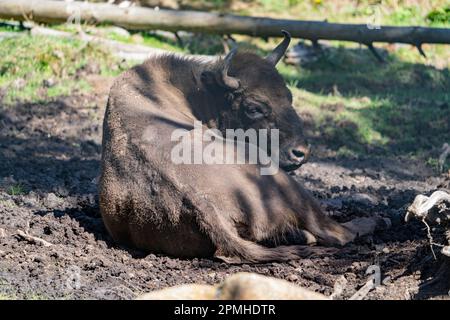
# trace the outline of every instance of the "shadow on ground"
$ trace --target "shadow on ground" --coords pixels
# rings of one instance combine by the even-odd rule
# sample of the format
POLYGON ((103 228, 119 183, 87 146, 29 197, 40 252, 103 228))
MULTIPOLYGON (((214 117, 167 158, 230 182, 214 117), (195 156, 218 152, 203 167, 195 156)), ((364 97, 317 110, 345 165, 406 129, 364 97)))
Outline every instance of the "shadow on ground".
MULTIPOLYGON (((67 267, 79 267, 84 280, 82 289, 71 294, 78 298, 132 298, 138 293, 182 283, 217 283, 230 273, 250 271, 282 278, 325 294, 331 294, 336 280, 344 274, 348 279, 348 287, 343 296, 349 297, 368 280, 365 272, 370 265, 379 264, 382 270, 396 279, 390 289, 418 283, 413 275, 415 271, 426 267, 421 262, 428 253, 424 252, 417 255, 417 248, 426 246, 426 236, 420 224, 402 224, 402 209, 417 193, 429 191, 436 187, 438 180, 428 180, 426 171, 416 171, 413 158, 410 163, 397 159, 392 155, 384 162, 371 156, 348 159, 321 159, 304 166, 297 177, 323 202, 328 212, 338 219, 347 219, 349 215, 381 214, 396 218, 394 226, 390 231, 361 239, 334 257, 318 257, 285 263, 273 263, 257 265, 231 266, 218 262, 204 259, 182 260, 152 254, 144 258, 141 253, 115 246, 107 234, 98 211, 96 195, 96 181, 100 165, 101 125, 107 92, 103 92, 99 97, 93 95, 59 98, 44 104, 20 104, 0 108, 0 208, 5 214, 0 215, 0 226, 10 235, 18 228, 29 228, 29 233, 55 243, 50 249, 30 244, 13 236, 1 240, 2 257, 0 261, 0 272, 5 271, 14 290, 23 291, 30 279, 37 280, 33 290, 39 290, 53 297, 65 296, 65 291, 52 287, 52 283, 48 281, 49 269, 54 268, 56 273, 64 275, 67 267), (127 287, 126 293, 105 294, 103 290, 127 287), (18 194, 12 195, 8 188, 19 185, 18 194), (326 203, 327 198, 335 201, 326 203)), ((307 73, 300 78, 299 86, 312 92, 324 94, 336 84, 342 98, 354 96, 375 98, 380 95, 390 103, 385 108, 397 102, 405 108, 411 104, 416 109, 411 92, 403 98, 392 97, 402 86, 391 92, 388 85, 383 92, 383 81, 396 82, 400 78, 378 80, 380 88, 369 85, 366 92, 355 93, 353 89, 364 87, 350 83, 360 81, 356 66, 341 67, 341 74, 332 79, 336 67, 322 64, 309 67, 307 73)), ((378 131, 392 123, 392 114, 381 113, 379 122, 373 121, 378 131)), ((350 141, 339 137, 344 133, 338 128, 334 136, 316 138, 325 145, 332 138, 352 147, 350 141)), ((421 121, 420 108, 411 114, 412 120, 399 123, 401 128, 421 121)), ((402 298, 401 294, 376 292, 370 293, 369 298, 402 298)), ((445 97, 437 82, 429 87, 427 99, 435 92, 438 97, 445 97)), ((365 117, 376 119, 377 111, 367 108, 365 117)), ((425 67, 406 66, 398 62, 405 68, 418 68, 419 75, 428 72, 425 67)), ((442 76, 449 82, 447 71, 430 71, 442 76)), ((406 146, 405 137, 400 137, 401 146, 406 146)), ((448 114, 441 113, 442 119, 448 120, 448 114)), ((404 155, 409 149, 405 148, 398 151, 404 155)), ((449 132, 439 132, 445 137, 449 132)))
MULTIPOLYGON (((337 150, 343 147, 348 151, 358 154, 408 155, 426 153, 435 158, 444 142, 450 142, 450 72, 448 68, 441 69, 422 63, 414 63, 401 60, 397 55, 384 53, 386 63, 378 63, 367 49, 329 48, 318 60, 301 67, 296 73, 284 74, 288 82, 295 83, 298 87, 316 95, 316 99, 313 103, 320 111, 322 120, 312 119, 306 115, 305 124, 315 142, 337 150)), ((302 100, 296 105, 302 112, 302 100)), ((407 48, 402 48, 404 55, 407 48)))

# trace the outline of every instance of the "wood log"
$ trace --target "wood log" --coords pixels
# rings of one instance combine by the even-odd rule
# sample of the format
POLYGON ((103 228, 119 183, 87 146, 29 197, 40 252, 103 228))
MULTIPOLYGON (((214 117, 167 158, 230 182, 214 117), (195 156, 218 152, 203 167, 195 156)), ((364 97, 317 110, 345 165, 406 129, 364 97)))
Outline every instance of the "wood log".
MULTIPOLYGON (((113 55, 119 58, 135 63, 139 63, 153 56, 172 53, 170 51, 136 44, 129 44, 120 42, 86 34, 85 33, 75 34, 68 32, 62 31, 36 26, 30 26, 30 34, 38 36, 46 36, 62 38, 68 38, 79 39, 83 41, 98 44, 108 48, 113 55)), ((0 32, 0 41, 7 38, 16 37, 20 36, 24 33, 14 32, 0 32)), ((191 56, 204 61, 211 61, 217 58, 215 56, 205 55, 183 55, 186 56, 191 56)))
POLYGON ((320 39, 350 41, 369 45, 374 42, 407 43, 420 47, 421 43, 433 43, 450 44, 450 28, 404 27, 382 26, 378 29, 370 28, 364 24, 343 24, 313 21, 305 21, 242 16, 227 14, 193 11, 157 10, 141 7, 134 7, 122 8, 118 6, 104 3, 70 2, 46 0, 0 0, 0 18, 6 19, 29 20, 45 23, 58 23, 77 20, 93 23, 101 23, 114 24, 132 30, 158 30, 176 31, 181 30, 217 34, 242 34, 260 37, 280 37, 282 29, 289 31, 294 38, 301 38, 315 41, 320 39))
MULTIPOLYGON (((433 193, 430 197, 423 195, 417 195, 415 199, 412 204, 408 207, 406 217, 405 215, 405 220, 407 223, 412 216, 422 220, 425 219, 429 219, 429 214, 430 210, 436 207, 443 202, 450 204, 450 194, 442 190, 438 190, 433 193)), ((439 221, 445 221, 449 220, 450 212, 448 217, 444 210, 439 221)), ((435 222, 434 220, 430 222, 435 222)))

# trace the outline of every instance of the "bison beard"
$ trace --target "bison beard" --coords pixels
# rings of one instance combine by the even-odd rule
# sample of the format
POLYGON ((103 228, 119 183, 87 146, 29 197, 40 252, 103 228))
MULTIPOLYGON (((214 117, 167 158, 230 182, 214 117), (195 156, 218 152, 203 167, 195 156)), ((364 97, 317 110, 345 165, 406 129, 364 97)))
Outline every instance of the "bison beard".
POLYGON ((300 119, 292 106, 292 96, 275 67, 287 48, 291 37, 285 32, 285 39, 269 56, 263 59, 253 53, 232 51, 226 58, 208 62, 196 59, 169 55, 152 58, 119 76, 111 90, 104 119, 101 179, 99 183, 100 210, 106 227, 115 241, 151 252, 162 253, 178 257, 217 257, 229 263, 276 261, 290 260, 326 250, 297 243, 300 235, 307 235, 310 241, 325 245, 343 245, 359 235, 373 232, 380 219, 359 218, 342 225, 326 216, 311 195, 295 180, 283 171, 271 176, 260 175, 259 164, 205 165, 177 165, 171 162, 170 157, 174 142, 169 139, 174 129, 193 129, 193 124, 197 120, 223 132, 227 129, 280 129, 280 163, 284 168, 297 169, 309 156, 309 147, 302 134, 300 119))

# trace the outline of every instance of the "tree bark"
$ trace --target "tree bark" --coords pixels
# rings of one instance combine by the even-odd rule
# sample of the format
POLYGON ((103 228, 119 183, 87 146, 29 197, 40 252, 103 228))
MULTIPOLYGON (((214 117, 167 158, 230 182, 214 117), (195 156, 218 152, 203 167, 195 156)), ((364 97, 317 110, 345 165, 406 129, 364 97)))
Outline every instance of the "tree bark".
POLYGON ((132 30, 144 30, 157 29, 171 31, 181 30, 217 34, 242 34, 261 37, 281 37, 281 29, 289 31, 293 37, 314 40, 337 40, 357 42, 369 45, 374 42, 407 43, 420 47, 421 43, 437 43, 446 44, 450 43, 450 29, 442 28, 410 27, 399 27, 383 26, 378 29, 372 29, 363 24, 343 24, 312 21, 304 21, 242 16, 194 11, 156 10, 148 8, 138 7, 121 8, 115 5, 106 4, 41 0, 0 0, 0 18, 8 19, 25 20, 48 23, 72 21, 78 19, 93 23, 105 23, 114 24, 132 30))

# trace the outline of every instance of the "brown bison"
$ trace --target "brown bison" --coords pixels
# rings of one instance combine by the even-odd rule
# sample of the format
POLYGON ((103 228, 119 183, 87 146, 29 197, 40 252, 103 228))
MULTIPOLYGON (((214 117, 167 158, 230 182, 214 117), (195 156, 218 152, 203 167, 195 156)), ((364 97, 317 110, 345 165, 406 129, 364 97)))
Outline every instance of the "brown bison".
POLYGON ((303 137, 301 121, 292 106, 292 96, 275 66, 285 53, 290 41, 289 33, 284 32, 285 38, 266 59, 250 52, 230 52, 224 59, 206 60, 168 55, 151 58, 121 75, 111 89, 104 121, 102 167, 99 191, 101 213, 107 229, 115 241, 151 252, 186 258, 195 257, 217 257, 229 262, 259 262, 295 259, 309 254, 316 249, 298 240, 303 239, 323 245, 344 245, 359 235, 373 232, 381 219, 358 218, 342 225, 326 216, 310 194, 286 172, 296 169, 306 161, 310 152, 308 144, 303 137), (201 121, 205 127, 224 132, 228 129, 279 129, 279 164, 282 169, 273 175, 260 175, 260 164, 174 164, 170 155, 176 143, 170 138, 175 129, 193 130, 195 121, 201 121))

